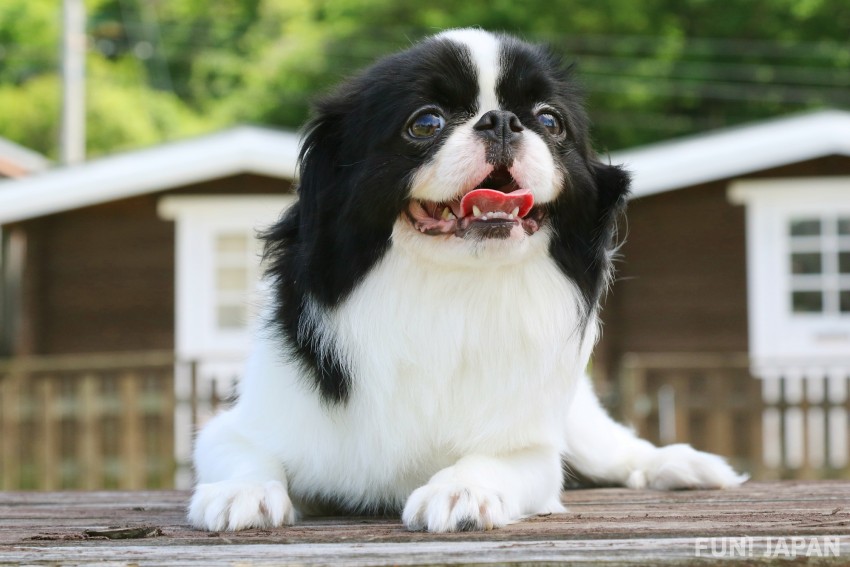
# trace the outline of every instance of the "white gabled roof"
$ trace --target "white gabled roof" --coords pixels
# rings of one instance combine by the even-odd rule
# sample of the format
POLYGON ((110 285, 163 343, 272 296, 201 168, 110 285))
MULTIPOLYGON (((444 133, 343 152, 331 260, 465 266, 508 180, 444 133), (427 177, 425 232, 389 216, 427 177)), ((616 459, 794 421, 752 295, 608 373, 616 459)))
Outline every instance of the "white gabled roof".
POLYGON ((745 174, 784 165, 832 155, 850 156, 850 111, 824 110, 716 131, 685 138, 612 153, 610 157, 611 163, 622 164, 633 173, 632 196, 636 198, 745 174))
POLYGON ((13 169, 19 171, 23 174, 30 174, 39 172, 48 168, 51 163, 46 157, 39 153, 22 146, 7 139, 0 137, 0 171, 2 171, 7 163, 13 169))
MULTIPOLYGON (((240 126, 223 132, 99 159, 76 166, 58 168, 20 179, 0 181, 0 224, 7 223, 242 173, 253 173, 283 178, 295 177, 299 140, 295 133, 247 126, 240 126)), ((623 164, 633 173, 632 193, 636 198, 830 155, 850 155, 850 111, 825 110, 747 125, 612 153, 610 163, 623 164)))
POLYGON ((178 187, 242 173, 251 173, 291 179, 295 176, 300 138, 294 133, 249 126, 240 126, 222 132, 98 159, 78 165, 58 168, 25 178, 0 181, 0 224, 24 220, 54 213, 178 187))

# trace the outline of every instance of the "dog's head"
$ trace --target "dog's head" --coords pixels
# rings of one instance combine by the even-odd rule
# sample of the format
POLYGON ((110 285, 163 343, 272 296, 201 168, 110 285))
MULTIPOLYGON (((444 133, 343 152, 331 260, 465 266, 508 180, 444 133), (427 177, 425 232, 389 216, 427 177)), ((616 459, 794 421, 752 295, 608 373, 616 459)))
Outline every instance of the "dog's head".
POLYGON ((628 177, 620 168, 601 164, 590 148, 587 118, 569 69, 546 48, 473 28, 444 32, 400 53, 383 59, 318 103, 314 120, 308 125, 301 156, 299 202, 267 238, 273 273, 323 303, 333 305, 347 294, 392 245, 431 263, 474 268, 514 265, 533 255, 549 253, 592 303, 596 300, 607 270, 614 215, 626 197, 628 177))

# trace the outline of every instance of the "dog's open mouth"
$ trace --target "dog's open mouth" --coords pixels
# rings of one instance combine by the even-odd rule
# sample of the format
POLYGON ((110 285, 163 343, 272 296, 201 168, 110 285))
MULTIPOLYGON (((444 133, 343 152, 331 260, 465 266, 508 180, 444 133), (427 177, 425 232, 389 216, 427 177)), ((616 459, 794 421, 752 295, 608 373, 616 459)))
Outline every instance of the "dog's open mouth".
POLYGON ((422 233, 430 235, 450 235, 465 237, 471 234, 483 238, 508 238, 515 227, 520 225, 528 235, 538 232, 545 213, 541 206, 534 206, 534 197, 530 191, 519 186, 506 168, 496 168, 477 186, 458 198, 447 202, 439 202, 412 200, 407 210, 407 215, 414 227, 422 233))

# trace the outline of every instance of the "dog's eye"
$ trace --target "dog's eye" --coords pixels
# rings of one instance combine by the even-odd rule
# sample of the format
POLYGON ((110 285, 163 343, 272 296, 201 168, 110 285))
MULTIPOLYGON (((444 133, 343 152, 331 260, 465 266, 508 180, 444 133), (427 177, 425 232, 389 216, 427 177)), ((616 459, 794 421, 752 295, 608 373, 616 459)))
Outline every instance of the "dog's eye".
POLYGON ((562 135, 564 131, 563 125, 558 117, 551 113, 547 112, 542 112, 537 115, 537 119, 550 134, 556 137, 558 137, 562 135))
POLYGON ((431 112, 426 112, 413 119, 408 128, 408 132, 413 138, 422 139, 434 137, 442 130, 445 125, 445 120, 443 117, 431 112))

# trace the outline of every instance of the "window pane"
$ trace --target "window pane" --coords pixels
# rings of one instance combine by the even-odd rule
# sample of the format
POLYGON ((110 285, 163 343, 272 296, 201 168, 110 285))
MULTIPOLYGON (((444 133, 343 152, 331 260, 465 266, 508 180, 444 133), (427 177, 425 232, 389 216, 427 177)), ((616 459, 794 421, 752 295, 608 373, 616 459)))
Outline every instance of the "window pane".
POLYGON ((850 235, 850 217, 842 217, 838 219, 838 235, 850 235))
POLYGON ((247 291, 248 275, 247 269, 243 267, 223 267, 217 269, 217 288, 221 291, 247 291))
POLYGON ((823 308, 823 301, 822 292, 818 291, 797 291, 792 293, 793 311, 796 313, 813 313, 822 312, 823 308))
POLYGON ((792 221, 790 225, 790 234, 793 236, 815 236, 821 234, 821 221, 817 219, 802 219, 800 220, 792 221))
POLYGON ((839 299, 840 307, 840 311, 843 313, 850 313, 850 290, 841 290, 840 293, 840 301, 839 299))
POLYGON ((216 249, 218 253, 223 254, 237 253, 242 254, 246 253, 248 249, 248 239, 247 235, 239 233, 232 233, 228 234, 221 234, 217 236, 216 245, 216 249))
POLYGON ((246 315, 246 309, 244 305, 219 305, 217 311, 217 319, 218 327, 222 329, 240 329, 245 327, 246 315))
POLYGON ((817 274, 821 273, 821 253, 793 253, 791 256, 791 266, 793 274, 817 274))
POLYGON ((838 253, 839 263, 839 273, 844 274, 850 274, 850 251, 844 251, 838 253))

